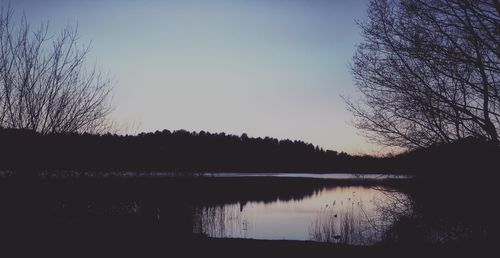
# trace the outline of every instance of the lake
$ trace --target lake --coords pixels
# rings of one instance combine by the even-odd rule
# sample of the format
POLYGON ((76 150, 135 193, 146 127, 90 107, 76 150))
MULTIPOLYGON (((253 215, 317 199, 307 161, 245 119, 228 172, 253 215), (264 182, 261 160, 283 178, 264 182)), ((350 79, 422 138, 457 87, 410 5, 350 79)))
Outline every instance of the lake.
MULTIPOLYGON (((227 172, 202 172, 198 173, 190 172, 136 172, 126 171, 112 172, 90 171, 83 171, 85 172, 71 171, 42 171, 39 173, 41 178, 72 178, 87 177, 107 178, 111 177, 126 178, 154 178, 177 177, 212 177, 225 178, 246 177, 250 178, 257 177, 288 178, 301 178, 324 179, 362 179, 374 180, 395 179, 410 179, 414 176, 405 174, 394 174, 364 173, 360 174, 354 173, 284 173, 262 172, 247 172, 243 173, 227 172)), ((0 177, 12 175, 12 171, 0 171, 0 177)))
POLYGON ((200 173, 194 174, 178 173, 58 172, 40 172, 39 181, 17 181, 6 172, 0 181, 0 203, 4 211, 0 214, 0 241, 22 245, 27 242, 40 247, 55 247, 59 246, 78 247, 137 244, 189 242, 195 237, 264 239, 271 240, 303 240, 354 245, 371 245, 382 242, 415 243, 438 242, 481 241, 498 237, 498 213, 491 204, 494 198, 481 189, 473 189, 453 188, 451 184, 446 186, 429 184, 421 185, 410 176, 342 174, 238 173, 200 173))
POLYGON ((377 186, 331 186, 319 190, 303 198, 283 200, 278 199, 271 202, 256 201, 231 203, 215 206, 196 207, 196 220, 194 226, 194 232, 213 237, 244 238, 282 240, 307 240, 362 245, 373 244, 381 241, 387 228, 392 224, 392 219, 385 211, 397 209, 402 212, 411 212, 406 205, 408 199, 406 195, 389 188, 377 186))
POLYGON ((327 179, 368 179, 372 180, 395 179, 408 179, 413 177, 411 175, 385 174, 366 174, 344 173, 205 173, 201 175, 219 177, 271 177, 294 178, 304 178, 327 179))
MULTIPOLYGON (((411 208, 407 206, 408 197, 404 194, 393 189, 376 185, 364 186, 348 185, 324 187, 301 198, 291 199, 277 199, 271 202, 257 201, 242 201, 213 206, 195 207, 194 233, 220 238, 242 238, 276 240, 305 240, 362 245, 373 244, 381 241, 385 231, 393 221, 386 213, 388 209, 411 213, 411 208)), ((371 174, 334 173, 315 174, 311 173, 207 173, 202 175, 207 177, 226 178, 293 178, 339 180, 368 180, 372 181, 390 179, 409 179, 413 176, 405 175, 371 174)), ((173 174, 164 174, 164 176, 173 176, 173 174)))

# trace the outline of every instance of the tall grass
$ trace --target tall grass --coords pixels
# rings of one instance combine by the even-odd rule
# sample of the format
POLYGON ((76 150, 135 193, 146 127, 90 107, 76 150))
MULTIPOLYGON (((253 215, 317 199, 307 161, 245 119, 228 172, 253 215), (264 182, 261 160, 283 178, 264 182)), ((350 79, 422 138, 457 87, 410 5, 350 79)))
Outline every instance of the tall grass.
POLYGON ((228 237, 245 237, 244 230, 246 230, 247 222, 241 219, 241 213, 239 210, 239 204, 233 204, 230 205, 199 207, 194 208, 194 214, 193 233, 219 238, 228 237))
POLYGON ((372 245, 383 241, 386 233, 389 227, 392 223, 392 218, 386 217, 377 209, 366 212, 362 202, 353 202, 346 205, 335 205, 327 206, 321 209, 311 223, 309 230, 309 239, 313 241, 353 245, 372 245))

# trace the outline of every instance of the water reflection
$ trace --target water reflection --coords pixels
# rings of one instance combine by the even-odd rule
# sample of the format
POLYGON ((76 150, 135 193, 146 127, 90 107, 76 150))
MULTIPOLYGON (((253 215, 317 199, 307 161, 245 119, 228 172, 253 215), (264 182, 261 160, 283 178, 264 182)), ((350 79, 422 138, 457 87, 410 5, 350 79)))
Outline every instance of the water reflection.
POLYGON ((210 231, 209 236, 222 238, 223 237, 247 237, 248 226, 248 221, 242 219, 241 213, 240 204, 229 204, 227 205, 219 206, 197 207, 195 209, 194 223, 193 224, 194 233, 202 234, 206 234, 210 231))
POLYGON ((433 186, 417 184, 413 181, 376 182, 368 180, 335 180, 292 178, 252 178, 180 177, 176 178, 124 178, 102 179, 90 178, 74 180, 42 180, 30 183, 20 183, 13 180, 0 180, 0 229, 0 242, 10 245, 44 247, 69 246, 80 247, 97 246, 148 245, 158 243, 174 246, 181 242, 189 242, 198 235, 238 238, 308 240, 359 245, 368 245, 380 242, 407 243, 450 242, 470 241, 481 242, 498 239, 499 225, 495 204, 496 197, 478 189, 472 191, 447 185, 446 191, 439 185, 433 186))
POLYGON ((381 241, 387 229, 395 219, 386 215, 385 211, 389 209, 404 210, 408 207, 398 207, 405 203, 399 201, 409 199, 406 195, 388 188, 376 187, 350 186, 348 187, 330 187, 317 191, 311 195, 301 199, 291 200, 278 200, 268 203, 254 201, 246 203, 229 204, 218 206, 206 206, 196 208, 194 231, 212 237, 226 237, 264 239, 282 239, 307 240, 362 245, 371 244, 381 241))

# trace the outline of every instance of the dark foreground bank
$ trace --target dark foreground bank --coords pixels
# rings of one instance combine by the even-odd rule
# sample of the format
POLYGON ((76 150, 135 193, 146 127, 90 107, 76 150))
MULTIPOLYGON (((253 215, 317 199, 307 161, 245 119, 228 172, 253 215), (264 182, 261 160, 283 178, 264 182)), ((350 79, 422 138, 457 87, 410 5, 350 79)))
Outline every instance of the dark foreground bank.
POLYGON ((492 243, 487 243, 476 245, 459 245, 455 244, 435 245, 391 246, 384 245, 376 246, 352 246, 312 242, 308 241, 267 240, 233 239, 220 239, 198 238, 184 243, 179 243, 174 246, 118 246, 112 249, 84 249, 60 247, 56 249, 42 248, 27 250, 10 251, 9 255, 17 257, 117 257, 390 257, 491 257, 498 257, 498 248, 492 243))

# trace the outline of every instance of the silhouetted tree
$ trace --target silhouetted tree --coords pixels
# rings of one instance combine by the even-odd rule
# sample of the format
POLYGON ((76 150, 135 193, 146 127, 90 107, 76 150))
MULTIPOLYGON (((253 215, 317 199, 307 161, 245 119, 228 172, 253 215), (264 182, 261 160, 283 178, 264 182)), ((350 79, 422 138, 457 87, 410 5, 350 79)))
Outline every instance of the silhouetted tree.
POLYGON ((353 60, 352 70, 357 86, 363 95, 360 102, 347 101, 350 109, 355 115, 354 125, 365 132, 370 139, 383 144, 407 148, 426 147, 435 143, 450 142, 470 136, 486 139, 498 143, 500 126, 500 5, 498 0, 372 0, 369 6, 367 21, 360 23, 363 34, 363 41, 359 46, 353 60))
POLYGON ((12 8, 2 8, 0 12, 0 127, 11 128, 28 129, 43 133, 58 132, 95 132, 103 129, 105 125, 105 119, 110 111, 108 100, 110 89, 110 81, 95 67, 88 67, 85 63, 85 59, 90 50, 88 46, 81 47, 77 42, 78 34, 76 29, 68 26, 55 36, 48 35, 48 24, 42 24, 38 29, 32 30, 25 16, 15 23, 12 8))

